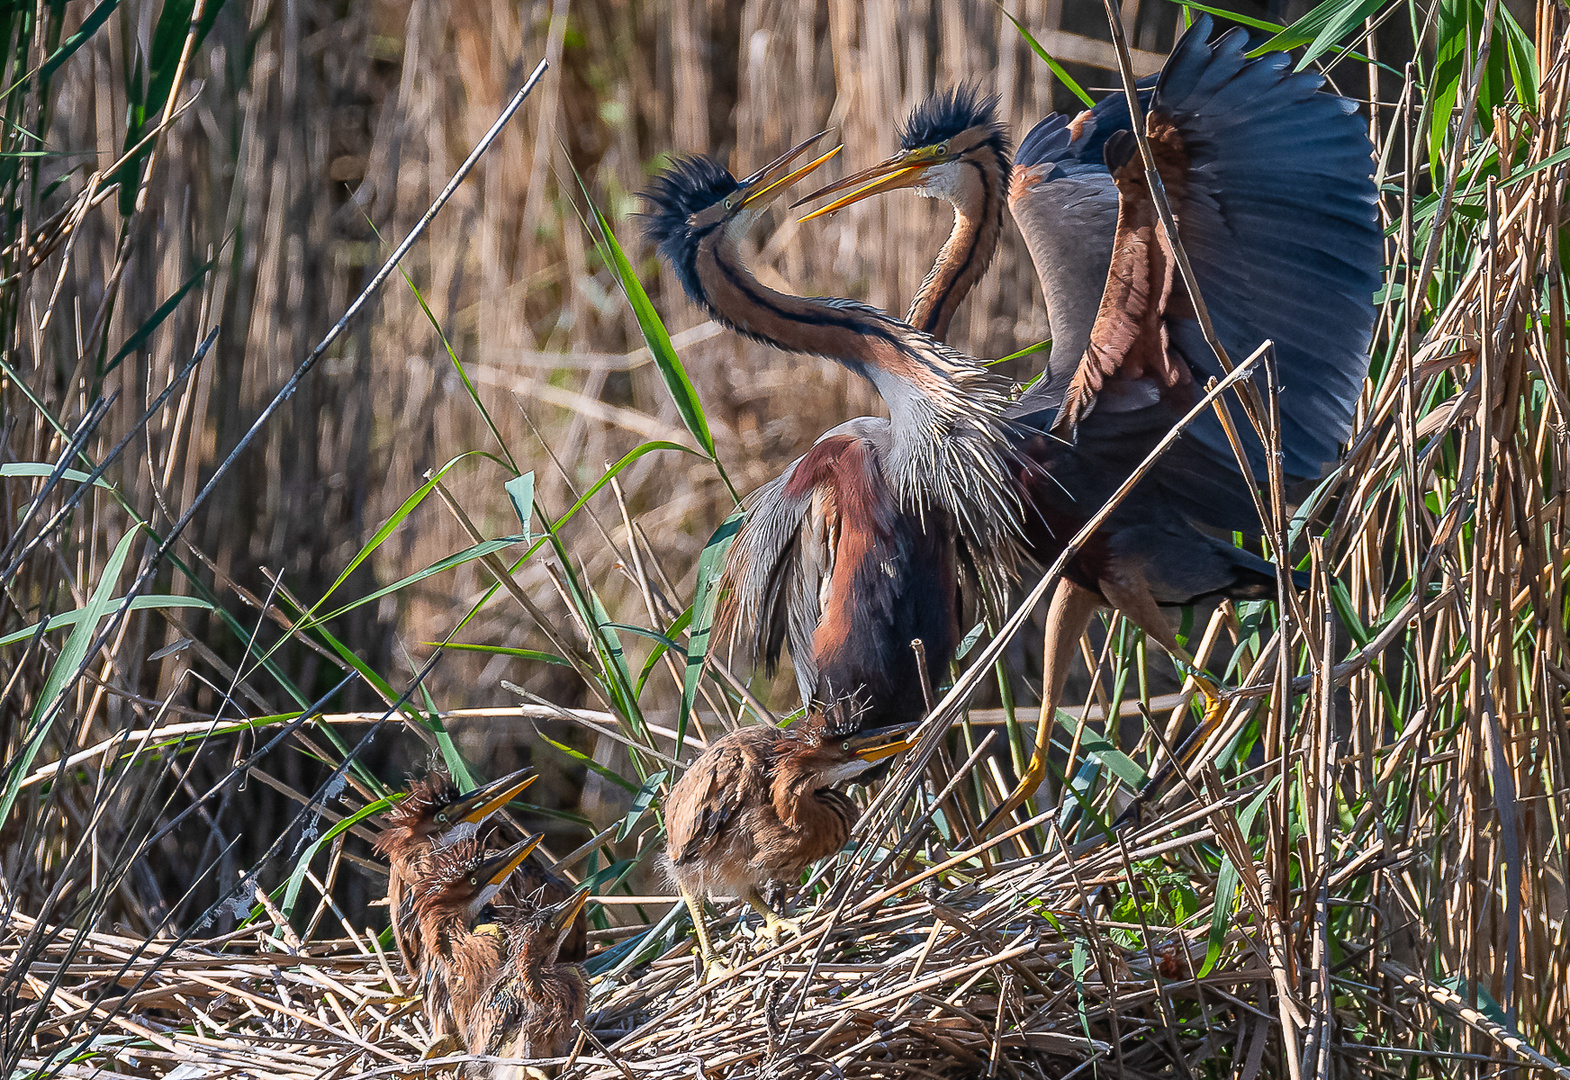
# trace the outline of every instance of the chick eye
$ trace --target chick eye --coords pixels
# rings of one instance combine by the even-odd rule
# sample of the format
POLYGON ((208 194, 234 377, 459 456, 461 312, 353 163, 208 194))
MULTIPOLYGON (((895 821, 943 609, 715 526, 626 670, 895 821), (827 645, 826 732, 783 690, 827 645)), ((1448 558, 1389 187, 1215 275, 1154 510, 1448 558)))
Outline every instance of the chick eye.
POLYGON ((447 814, 445 812, 437 814, 436 820, 441 823, 445 823, 447 820, 447 814))
POLYGON ((478 885, 477 877, 471 877, 468 882, 472 885, 478 885))
POLYGON ((734 201, 733 197, 726 197, 723 202, 724 207, 727 211, 733 209, 734 201))

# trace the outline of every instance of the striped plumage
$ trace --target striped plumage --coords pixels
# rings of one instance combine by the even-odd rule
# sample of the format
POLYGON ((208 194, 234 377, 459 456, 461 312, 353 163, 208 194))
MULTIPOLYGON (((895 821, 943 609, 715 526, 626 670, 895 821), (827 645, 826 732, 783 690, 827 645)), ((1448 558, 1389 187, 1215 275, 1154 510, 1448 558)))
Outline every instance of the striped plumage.
POLYGON ((721 965, 707 933, 702 903, 705 898, 739 896, 764 919, 762 935, 777 942, 796 925, 769 909, 761 891, 770 883, 793 881, 813 863, 834 853, 848 840, 856 815, 855 804, 834 786, 863 774, 880 760, 904 749, 914 721, 893 729, 863 730, 847 704, 825 712, 815 710, 787 729, 761 724, 735 730, 713 743, 688 766, 665 799, 667 844, 665 864, 691 914, 705 972, 712 975, 721 965))
MULTIPOLYGON (((729 599, 721 614, 722 628, 749 628, 753 653, 772 670, 783 647, 790 652, 803 702, 823 708, 849 703, 865 725, 874 727, 914 719, 945 674, 958 639, 959 600, 956 579, 961 567, 971 568, 994 598, 1001 595, 1013 565, 1018 509, 1006 471, 1005 381, 925 332, 853 300, 788 296, 760 285, 740 260, 737 243, 756 216, 746 195, 773 175, 739 183, 710 158, 680 160, 650 185, 647 234, 673 266, 690 297, 731 329, 782 349, 830 357, 872 381, 890 407, 890 419, 859 417, 828 432, 801 458, 747 499, 748 515, 730 550, 725 573, 729 599), (912 641, 917 638, 926 648, 926 689, 912 641)), ((915 324, 946 332, 956 302, 986 267, 1001 227, 1002 199, 997 197, 957 227, 946 246, 958 268, 928 277, 911 310, 915 324)), ((993 118, 995 102, 967 92, 936 99, 911 120, 908 138, 940 138, 959 170, 978 159, 1007 170, 1008 142, 993 118)))
MULTIPOLYGON (((1273 341, 1281 393, 1283 467, 1289 481, 1316 478, 1346 435, 1367 368, 1381 251, 1372 178, 1372 146, 1351 102, 1324 91, 1324 78, 1313 72, 1292 73, 1285 53, 1246 58, 1246 32, 1234 29, 1209 42, 1211 20, 1202 14, 1181 38, 1160 75, 1141 84, 1147 133, 1183 244, 1221 342, 1236 364, 1267 339, 1273 341)), ((1203 336, 1147 189, 1126 98, 1117 93, 1073 119, 1048 116, 1022 140, 1009 187, 1009 204, 1035 261, 1054 339, 1044 377, 1007 411, 1017 426, 1013 457, 1031 555, 1050 563, 1222 370, 1203 336)), ((1254 598, 1275 595, 1275 568, 1215 534, 1261 532, 1255 504, 1219 422, 1209 414, 1187 431, 1069 564, 1049 607, 1042 718, 1035 760, 1009 806, 1029 795, 1044 773, 1045 736, 1078 638, 1096 607, 1110 602, 1175 654, 1180 650, 1159 607, 1219 596, 1254 598)), ((1262 447, 1239 409, 1231 407, 1256 479, 1265 475, 1262 447)))

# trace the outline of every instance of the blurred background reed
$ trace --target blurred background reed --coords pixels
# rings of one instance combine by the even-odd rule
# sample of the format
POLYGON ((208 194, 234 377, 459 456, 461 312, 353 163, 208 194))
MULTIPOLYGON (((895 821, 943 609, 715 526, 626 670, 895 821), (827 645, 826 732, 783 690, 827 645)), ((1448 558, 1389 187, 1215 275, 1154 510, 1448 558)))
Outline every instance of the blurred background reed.
MULTIPOLYGON (((356 830, 311 847, 323 780, 377 717, 446 638, 492 650, 446 650, 400 718, 348 770, 357 807, 370 806, 419 758, 438 752, 496 774, 533 759, 547 774, 531 791, 558 855, 648 802, 655 763, 540 703, 595 712, 608 730, 671 750, 640 724, 685 724, 680 658, 700 553, 741 494, 755 488, 845 417, 881 409, 870 389, 824 363, 777 355, 707 324, 640 240, 634 194, 670 152, 710 151, 741 175, 815 130, 835 128, 848 171, 889 154, 897 122, 932 89, 970 79, 997 93, 1016 138, 1045 113, 1079 108, 1010 17, 1094 94, 1117 85, 1104 7, 1089 0, 722 0, 481 2, 257 0, 37 0, 0 9, 6 51, 0 144, 4 547, 0 629, 0 741, 7 764, 0 829, 0 904, 46 921, 164 932, 189 928, 238 880, 249 883, 205 933, 245 920, 252 888, 310 876, 296 921, 331 898, 358 920, 381 889, 356 830), (552 69, 375 300, 217 487, 151 581, 152 599, 122 622, 31 632, 40 621, 117 597, 256 416, 406 234, 541 57, 552 69), (652 440, 697 447, 587 219, 585 192, 605 214, 675 339, 725 473, 704 452, 638 451, 652 440), (498 593, 488 560, 521 556, 518 544, 477 555, 477 541, 540 531, 629 453, 634 458, 498 593), (49 483, 55 464, 86 472, 129 434, 101 489, 57 517, 77 485, 49 483), (240 775, 277 725, 358 671, 315 719, 240 775), (613 688, 615 663, 643 678, 630 711, 613 688), (505 485, 532 473, 533 525, 505 485), (562 659, 574 641, 600 668, 592 679, 562 659), (217 339, 185 382, 179 374, 212 330, 217 339), (242 717, 274 719, 238 734, 221 725, 242 717), (112 741, 157 730, 139 749, 112 741)), ((1326 0, 1305 30, 1306 0, 1239 3, 1244 19, 1297 29, 1344 94, 1364 102, 1381 155, 1391 266, 1356 462, 1306 531, 1343 587, 1320 598, 1341 623, 1329 642, 1288 626, 1302 670, 1376 642, 1379 662, 1349 679, 1333 707, 1348 771, 1338 819, 1359 852, 1363 939, 1429 926, 1433 941, 1401 945, 1409 964, 1438 952, 1533 1033, 1567 1046, 1566 970, 1564 480, 1563 122, 1537 96, 1562 70, 1563 7, 1464 0, 1326 0)), ((904 310, 948 227, 947 209, 913 197, 879 199, 801 227, 781 208, 761 235, 754 262, 766 283, 904 310)), ((994 267, 962 309, 951 341, 976 355, 1002 357, 1048 336, 1029 256, 1010 225, 994 267)), ((1122 644, 1102 687, 1077 686, 1107 712, 1179 684, 1113 620, 1086 645, 1122 644)), ((1191 615, 1218 668, 1240 678, 1274 633, 1273 616, 1228 609, 1191 615)), ((1182 17, 1169 0, 1130 0, 1123 6, 1138 74, 1158 69, 1182 17)), ((648 817, 585 864, 609 890, 647 881, 657 836, 648 817)), ((711 725, 740 711, 711 680, 694 714, 711 725)), ((1307 804, 1282 785, 1275 825, 1285 839, 1307 804)), ((1258 717, 1255 735, 1287 731, 1297 700, 1258 717)), ((1028 701, 1031 644, 1020 642, 1012 689, 1028 701)), ((755 676, 752 689, 785 712, 793 689, 755 676)), ((1281 869, 1296 839, 1260 856, 1281 869)))

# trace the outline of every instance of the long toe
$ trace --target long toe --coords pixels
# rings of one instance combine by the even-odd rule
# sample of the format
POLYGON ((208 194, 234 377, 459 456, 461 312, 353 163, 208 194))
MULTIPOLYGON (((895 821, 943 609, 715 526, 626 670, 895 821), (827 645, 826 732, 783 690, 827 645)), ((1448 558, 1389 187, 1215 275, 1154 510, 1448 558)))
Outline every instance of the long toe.
POLYGON ((763 927, 759 931, 759 937, 766 939, 776 946, 783 942, 786 936, 799 937, 802 932, 802 919, 790 919, 777 916, 766 921, 763 927))

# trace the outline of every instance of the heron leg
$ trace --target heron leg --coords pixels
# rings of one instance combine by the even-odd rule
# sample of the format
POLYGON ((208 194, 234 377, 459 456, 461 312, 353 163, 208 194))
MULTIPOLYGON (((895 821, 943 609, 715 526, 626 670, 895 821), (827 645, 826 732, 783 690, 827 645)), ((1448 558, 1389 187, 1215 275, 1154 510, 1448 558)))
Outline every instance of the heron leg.
POLYGON ((982 825, 980 833, 984 835, 1034 795, 1046 776, 1048 751, 1057 708, 1079 640, 1095 611, 1104 603, 1096 593, 1065 579, 1060 579, 1049 602, 1044 634, 1043 651, 1042 701, 1031 759, 1027 768, 1013 791, 982 825))
POLYGON ((793 936, 799 936, 801 932, 801 922, 797 919, 788 919, 776 913, 755 888, 749 887, 741 893, 741 898, 763 918, 764 924, 758 935, 768 939, 777 946, 787 933, 793 936))
POLYGON ((1189 668, 1197 690, 1204 702, 1204 712, 1199 725, 1173 756, 1169 757, 1140 790, 1115 823, 1115 828, 1138 820, 1144 804, 1165 786, 1175 772, 1189 764, 1195 753, 1221 725, 1226 712, 1226 702, 1217 686, 1199 672, 1191 656, 1178 645, 1175 634, 1141 577, 1136 581, 1102 581, 1102 590, 1108 601, 1183 665, 1189 668))
POLYGON ((688 909, 692 918, 700 956, 706 982, 722 977, 728 970, 713 948, 706 924, 702 899, 683 885, 678 884, 678 890, 688 909))

